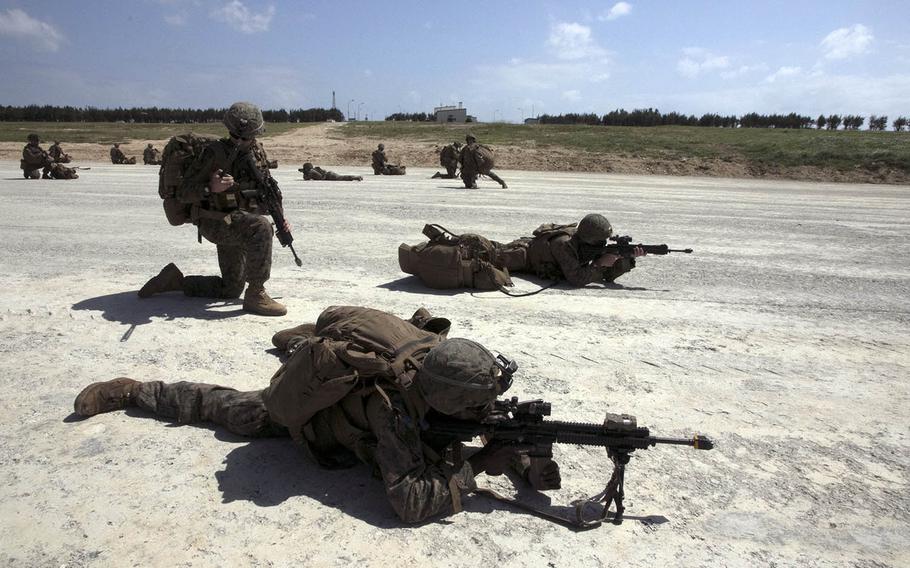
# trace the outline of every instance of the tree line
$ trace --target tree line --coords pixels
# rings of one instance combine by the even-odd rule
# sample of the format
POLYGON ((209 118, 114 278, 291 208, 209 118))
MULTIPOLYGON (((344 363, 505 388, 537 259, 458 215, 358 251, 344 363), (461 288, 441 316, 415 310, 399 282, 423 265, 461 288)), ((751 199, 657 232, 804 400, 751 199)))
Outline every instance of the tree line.
MULTIPOLYGON (((616 126, 658 126, 671 125, 730 128, 761 128, 820 129, 837 130, 840 126, 845 130, 858 130, 865 124, 866 117, 859 115, 821 115, 815 119, 795 113, 783 114, 768 114, 750 113, 740 116, 708 113, 701 116, 689 115, 674 112, 662 113, 655 108, 628 110, 618 109, 603 115, 592 113, 571 113, 555 115, 544 114, 538 117, 539 124, 574 124, 616 126)), ((888 116, 870 115, 868 119, 868 130, 881 131, 886 130, 888 123, 888 116)), ((907 117, 901 116, 891 122, 892 128, 896 131, 903 131, 910 123, 907 117)))
MULTIPOLYGON (((58 106, 47 105, 9 106, 0 105, 0 121, 13 122, 119 122, 142 123, 195 123, 220 122, 225 114, 225 108, 192 109, 148 107, 140 107, 104 109, 92 107, 58 106)), ((263 110, 263 117, 268 122, 323 122, 328 120, 343 121, 345 116, 337 109, 312 108, 308 109, 295 109, 263 110)))

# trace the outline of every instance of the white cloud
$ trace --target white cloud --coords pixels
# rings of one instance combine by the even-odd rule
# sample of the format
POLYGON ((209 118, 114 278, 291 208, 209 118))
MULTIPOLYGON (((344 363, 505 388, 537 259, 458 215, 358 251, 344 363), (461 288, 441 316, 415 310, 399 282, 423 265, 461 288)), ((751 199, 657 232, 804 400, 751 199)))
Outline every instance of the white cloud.
POLYGON ((244 4, 239 0, 232 0, 221 7, 212 11, 211 15, 215 19, 226 23, 236 30, 246 34, 250 34, 268 31, 271 21, 275 14, 275 7, 270 5, 264 12, 258 14, 254 13, 244 4))
POLYGON ((781 78, 790 77, 797 75, 801 72, 801 68, 797 67, 783 66, 773 73, 767 77, 766 77, 765 81, 769 83, 774 83, 777 79, 781 78))
POLYGON ((564 99, 571 102, 575 102, 581 100, 581 94, 579 90, 574 89, 572 90, 568 90, 563 92, 561 96, 564 99))
POLYGON ((561 59, 572 60, 603 56, 607 53, 593 40, 590 27, 572 22, 560 22, 551 27, 550 35, 547 44, 554 49, 556 56, 561 59))
POLYGON ((720 73, 721 77, 725 79, 730 79, 740 77, 752 73, 768 71, 768 66, 763 63, 754 65, 742 65, 738 68, 720 73))
POLYGON ((874 38, 870 30, 865 26, 861 24, 857 24, 849 28, 840 28, 831 32, 821 41, 820 45, 823 51, 826 59, 846 59, 850 57, 867 53, 874 38))
POLYGON ((626 2, 622 1, 616 3, 609 11, 598 17, 599 20, 604 21, 610 21, 629 14, 632 10, 632 5, 626 2))
POLYGON ((704 73, 716 70, 725 69, 730 66, 730 61, 728 57, 715 55, 708 51, 702 48, 695 47, 693 48, 684 48, 683 53, 684 57, 677 62, 677 71, 686 78, 694 78, 704 73))
POLYGON ((34 41, 39 48, 48 51, 57 51, 64 40, 64 36, 52 25, 33 18, 20 9, 11 9, 0 13, 0 35, 9 36, 14 38, 34 41))

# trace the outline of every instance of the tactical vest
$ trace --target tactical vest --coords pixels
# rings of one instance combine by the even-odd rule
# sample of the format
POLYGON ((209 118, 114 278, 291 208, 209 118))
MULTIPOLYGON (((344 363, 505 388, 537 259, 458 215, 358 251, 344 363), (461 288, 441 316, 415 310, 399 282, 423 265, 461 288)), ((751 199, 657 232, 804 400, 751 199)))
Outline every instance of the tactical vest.
POLYGON ((550 246, 552 240, 560 236, 572 237, 577 229, 577 224, 560 225, 550 223, 543 224, 533 231, 533 238, 528 246, 527 259, 529 269, 539 277, 555 280, 564 277, 558 263, 552 253, 550 246))
MULTIPOLYGON (((427 352, 443 340, 442 336, 418 328, 407 321, 381 311, 362 307, 340 306, 326 309, 317 319, 314 336, 303 342, 272 378, 269 387, 263 391, 263 398, 271 419, 288 428, 294 439, 305 443, 304 428, 316 413, 337 403, 347 395, 356 392, 365 396, 380 388, 392 388, 402 393, 406 403, 415 376, 427 352)), ((413 405, 408 403, 410 413, 413 405)))
POLYGON ((497 262, 497 253, 494 245, 487 238, 474 234, 454 235, 438 225, 426 225, 423 232, 431 239, 427 242, 412 246, 402 243, 398 250, 399 266, 403 272, 417 276, 427 287, 438 289, 471 288, 486 290, 493 290, 513 285, 508 270, 497 262))

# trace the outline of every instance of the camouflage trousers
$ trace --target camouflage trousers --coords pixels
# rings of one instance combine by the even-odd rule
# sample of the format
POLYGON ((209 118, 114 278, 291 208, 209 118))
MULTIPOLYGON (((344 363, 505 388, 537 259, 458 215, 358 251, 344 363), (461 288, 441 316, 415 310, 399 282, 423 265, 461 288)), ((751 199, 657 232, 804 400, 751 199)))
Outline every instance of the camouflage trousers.
POLYGON ((203 423, 210 423, 218 425, 233 433, 243 436, 252 437, 287 436, 287 430, 271 421, 263 400, 262 391, 241 392, 231 388, 211 384, 186 382, 168 383, 155 381, 141 383, 137 400, 138 406, 161 417, 173 420, 180 424, 203 423))
POLYGON ((238 298, 247 282, 253 286, 262 286, 270 277, 273 230, 268 217, 244 211, 235 211, 229 215, 230 224, 218 219, 199 219, 198 225, 201 235, 216 245, 221 276, 188 276, 184 279, 183 290, 186 295, 215 298, 238 298))

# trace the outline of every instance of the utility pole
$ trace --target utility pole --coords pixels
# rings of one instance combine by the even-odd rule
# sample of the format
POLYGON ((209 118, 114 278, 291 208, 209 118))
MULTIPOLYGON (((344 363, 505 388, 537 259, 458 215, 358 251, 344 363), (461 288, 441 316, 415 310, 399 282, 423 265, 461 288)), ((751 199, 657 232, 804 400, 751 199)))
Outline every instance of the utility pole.
POLYGON ((350 121, 351 113, 350 109, 351 107, 351 103, 355 102, 355 99, 351 99, 347 104, 347 108, 346 121, 350 121))
POLYGON ((332 107, 331 107, 333 110, 336 109, 336 95, 334 89, 332 92, 332 107))

